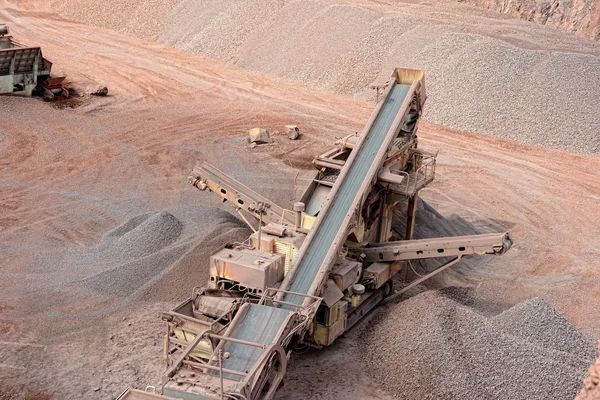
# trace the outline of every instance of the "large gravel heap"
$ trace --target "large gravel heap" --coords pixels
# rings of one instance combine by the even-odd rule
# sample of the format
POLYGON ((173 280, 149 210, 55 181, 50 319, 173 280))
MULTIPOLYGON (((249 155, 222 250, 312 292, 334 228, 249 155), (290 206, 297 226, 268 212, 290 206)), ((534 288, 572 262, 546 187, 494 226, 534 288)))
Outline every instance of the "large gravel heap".
POLYGON ((380 317, 371 330, 363 334, 365 356, 369 372, 391 392, 402 398, 416 399, 572 399, 577 394, 588 366, 596 357, 595 343, 574 328, 554 307, 542 299, 534 298, 518 304, 498 315, 489 317, 465 305, 460 290, 447 289, 440 291, 428 291, 395 305, 380 317))
POLYGON ((469 22, 470 15, 464 15, 461 23, 451 12, 439 19, 434 4, 427 14, 404 3, 396 9, 352 4, 342 1, 206 0, 200 6, 196 0, 183 0, 166 20, 159 42, 187 51, 234 64, 243 68, 283 77, 322 89, 371 101, 376 96, 370 85, 385 83, 394 67, 418 68, 426 71, 426 84, 429 97, 425 112, 425 120, 461 130, 494 135, 526 143, 580 152, 600 152, 600 121, 597 117, 600 95, 596 88, 600 87, 600 47, 590 41, 572 38, 567 45, 555 31, 538 29, 529 24, 530 32, 503 19, 490 18, 481 24, 497 27, 488 29, 469 22))
POLYGON ((242 221, 226 211, 214 207, 200 206, 182 206, 158 212, 134 217, 112 230, 102 237, 97 246, 90 248, 77 248, 70 252, 63 260, 64 271, 69 271, 74 268, 89 270, 88 277, 81 281, 85 287, 94 291, 122 297, 152 297, 163 301, 183 298, 189 294, 194 286, 205 284, 208 277, 208 262, 210 255, 228 242, 245 240, 250 233, 242 221))
POLYGON ((307 84, 319 89, 343 94, 370 101, 376 97, 371 85, 385 83, 394 67, 425 69, 429 98, 424 119, 452 128, 502 137, 526 143, 584 153, 600 153, 600 121, 597 117, 600 98, 600 48, 596 43, 497 15, 458 5, 448 7, 442 2, 425 3, 395 2, 393 6, 383 6, 377 2, 357 4, 343 0, 284 1, 256 0, 161 0, 142 1, 50 0, 51 10, 70 18, 151 39, 158 38, 159 43, 252 70, 307 84))

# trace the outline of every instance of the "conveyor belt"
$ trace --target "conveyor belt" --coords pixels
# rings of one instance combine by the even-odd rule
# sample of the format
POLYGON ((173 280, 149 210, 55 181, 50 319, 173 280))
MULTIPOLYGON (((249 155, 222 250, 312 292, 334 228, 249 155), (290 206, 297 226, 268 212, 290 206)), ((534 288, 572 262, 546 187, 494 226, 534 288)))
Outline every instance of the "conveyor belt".
MULTIPOLYGON (((364 194, 359 192, 362 184, 368 177, 369 172, 381 147, 386 145, 386 137, 390 142, 394 138, 387 135, 406 97, 410 91, 410 85, 404 85, 394 82, 389 94, 368 131, 361 147, 354 150, 358 151, 344 179, 335 183, 339 186, 337 193, 318 226, 312 227, 315 229, 310 246, 298 264, 294 278, 291 284, 290 291, 306 294, 326 259, 327 254, 336 235, 342 230, 346 230, 348 226, 342 226, 345 218, 356 198, 364 194)), ((274 307, 252 304, 245 315, 237 314, 236 319, 241 318, 239 325, 230 336, 234 338, 267 345, 278 342, 281 338, 276 337, 285 324, 288 317, 296 308, 290 306, 274 307)), ((223 368, 244 372, 252 368, 264 350, 259 348, 231 342, 226 350, 230 353, 230 358, 223 361, 223 368)), ((301 304, 305 297, 286 293, 285 301, 301 304)), ((225 373, 226 378, 239 380, 240 377, 225 373)))
MULTIPOLYGON (((364 180, 368 178, 368 173, 380 148, 385 145, 384 141, 410 89, 410 85, 398 84, 394 82, 394 86, 369 130, 361 147, 354 150, 358 152, 342 182, 338 180, 335 184, 340 186, 326 214, 317 226, 312 228, 317 230, 313 235, 310 245, 297 265, 296 274, 290 286, 289 291, 307 294, 325 260, 327 254, 338 232, 348 228, 342 225, 346 215, 357 197, 364 195, 359 190, 364 180)), ((283 298, 287 302, 301 304, 304 298, 297 295, 288 294, 283 298)))
MULTIPOLYGON (((232 335, 233 338, 257 343, 267 345, 274 343, 277 334, 291 312, 283 309, 261 305, 251 304, 249 309, 238 327, 232 335)), ((230 358, 223 360, 223 368, 242 372, 251 370, 263 351, 262 349, 247 345, 231 342, 226 349, 230 354, 230 358)), ((230 374, 224 374, 225 377, 230 379, 241 380, 241 376, 230 374)))

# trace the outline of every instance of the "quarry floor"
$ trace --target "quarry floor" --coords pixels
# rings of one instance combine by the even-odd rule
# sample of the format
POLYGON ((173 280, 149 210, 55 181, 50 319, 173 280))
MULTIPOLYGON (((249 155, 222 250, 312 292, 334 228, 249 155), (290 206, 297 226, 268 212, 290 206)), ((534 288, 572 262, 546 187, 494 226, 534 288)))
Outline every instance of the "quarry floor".
MULTIPOLYGON (((213 195, 199 192, 187 184, 187 174, 199 160, 208 161, 286 208, 299 193, 305 171, 310 171, 312 158, 327 148, 338 137, 361 130, 374 105, 241 69, 99 28, 72 23, 49 13, 20 10, 19 2, 1 0, 0 22, 9 24, 21 43, 43 44, 43 54, 54 62, 55 73, 66 74, 76 92, 86 93, 107 85, 110 95, 104 98, 85 96, 58 103, 45 103, 38 99, 0 97, 0 355, 0 399, 109 399, 130 385, 141 388, 159 381, 164 327, 158 315, 189 295, 194 286, 204 284, 205 274, 199 272, 198 282, 162 271, 126 294, 99 290, 83 282, 110 267, 65 262, 79 249, 93 247, 108 231, 141 214, 192 205, 223 207, 213 195), (285 124, 297 124, 305 136, 296 143, 275 135, 276 144, 250 149, 244 141, 248 129, 257 126, 282 131, 285 124)), ((446 280, 472 288, 474 295, 491 310, 502 310, 530 297, 541 297, 555 305, 572 324, 589 335, 600 337, 600 282, 597 262, 600 251, 600 181, 597 170, 599 157, 542 148, 424 123, 420 130, 420 147, 439 152, 436 181, 420 195, 443 216, 458 216, 476 227, 502 226, 510 231, 516 244, 504 257, 484 259, 465 274, 450 274, 446 280)), ((343 343, 324 352, 300 356, 283 398, 309 398, 313 390, 320 390, 321 398, 386 398, 390 396, 346 357, 343 343), (322 382, 318 375, 346 368, 348 372, 339 382, 322 382)), ((199 257, 194 269, 205 269, 208 253, 223 244, 213 240, 199 257)))

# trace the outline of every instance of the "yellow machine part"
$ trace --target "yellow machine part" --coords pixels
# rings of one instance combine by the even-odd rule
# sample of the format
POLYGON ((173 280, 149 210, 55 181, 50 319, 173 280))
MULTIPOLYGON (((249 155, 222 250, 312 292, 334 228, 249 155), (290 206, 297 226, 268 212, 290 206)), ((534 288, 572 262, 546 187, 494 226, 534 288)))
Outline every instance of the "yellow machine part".
POLYGON ((285 261, 284 276, 287 274, 291 267, 292 260, 296 255, 298 253, 298 249, 290 243, 288 243, 274 239, 274 251, 276 254, 280 254, 285 256, 285 261))
MULTIPOLYGON (((204 359, 209 359, 212 355, 213 351, 211 341, 207 339, 199 342, 198 347, 197 345, 196 350, 191 353, 192 356, 204 359)), ((177 338, 182 341, 191 342, 196 338, 196 334, 180 329, 174 328, 173 332, 177 338)))
POLYGON ((317 217, 302 213, 302 226, 300 227, 307 229, 311 229, 317 217))

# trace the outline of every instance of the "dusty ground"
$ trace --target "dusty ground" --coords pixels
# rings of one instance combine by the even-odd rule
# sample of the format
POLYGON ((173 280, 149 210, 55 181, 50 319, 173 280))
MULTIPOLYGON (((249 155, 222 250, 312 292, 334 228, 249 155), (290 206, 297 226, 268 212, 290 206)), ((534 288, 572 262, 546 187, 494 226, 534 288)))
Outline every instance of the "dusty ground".
MULTIPOLYGON (((294 197, 294 178, 297 170, 310 168, 310 159, 336 137, 361 129, 374 105, 286 82, 96 28, 75 24, 45 13, 19 10, 27 2, 5 1, 0 1, 0 22, 8 22, 23 43, 44 43, 44 55, 55 62, 56 72, 65 73, 81 94, 108 85, 111 95, 105 98, 80 97, 75 107, 58 107, 38 100, 0 97, 0 274, 1 398, 71 398, 104 399, 115 395, 129 383, 139 387, 159 381, 162 326, 157 314, 174 304, 175 298, 161 300, 144 295, 121 296, 81 287, 80 282, 97 272, 86 265, 63 267, 71 252, 96 245, 105 233, 138 215, 184 205, 203 204, 220 205, 211 195, 198 192, 187 185, 186 176, 198 159, 207 160, 283 205, 294 197), (294 122, 307 134, 298 145, 278 138, 276 145, 252 150, 242 143, 247 129, 258 125, 277 129, 294 122)), ((587 333, 600 337, 598 259, 600 251, 600 184, 596 173, 599 158, 521 145, 513 142, 424 124, 420 135, 423 148, 440 150, 436 182, 421 195, 444 215, 458 214, 475 225, 501 224, 511 230, 517 244, 505 257, 483 261, 462 283, 474 286, 475 295, 499 310, 535 295, 554 303, 572 323, 587 333)), ((298 359, 285 389, 288 397, 307 398, 317 389, 326 398, 384 398, 388 397, 345 356, 348 346, 361 346, 351 337, 322 353, 310 353, 298 359), (334 387, 318 377, 348 364, 347 380, 334 387)), ((204 282, 188 282, 180 288, 184 298, 193 285, 204 282)))

